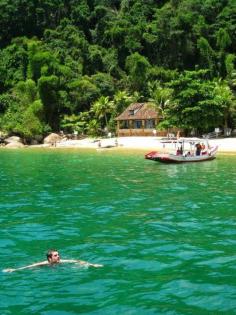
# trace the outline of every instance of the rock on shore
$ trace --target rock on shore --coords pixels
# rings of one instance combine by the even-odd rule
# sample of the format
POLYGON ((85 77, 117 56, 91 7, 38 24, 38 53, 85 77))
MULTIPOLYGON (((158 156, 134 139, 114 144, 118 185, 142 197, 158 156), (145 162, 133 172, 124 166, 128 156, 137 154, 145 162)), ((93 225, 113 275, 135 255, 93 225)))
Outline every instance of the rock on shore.
POLYGON ((20 142, 11 142, 5 145, 7 146, 4 147, 9 148, 22 148, 26 146, 22 143, 20 142))
POLYGON ((22 144, 22 139, 20 137, 16 136, 11 136, 11 137, 4 139, 4 141, 6 144, 6 146, 4 147, 9 148, 23 148, 24 146, 23 142, 22 144))

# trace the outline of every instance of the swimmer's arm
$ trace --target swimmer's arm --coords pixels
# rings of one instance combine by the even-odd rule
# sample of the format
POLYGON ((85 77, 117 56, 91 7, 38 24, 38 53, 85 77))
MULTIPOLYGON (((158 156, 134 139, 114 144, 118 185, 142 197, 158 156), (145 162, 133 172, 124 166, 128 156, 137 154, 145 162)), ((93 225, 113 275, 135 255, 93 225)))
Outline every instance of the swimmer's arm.
POLYGON ((86 261, 79 260, 75 260, 73 259, 67 260, 61 259, 60 262, 63 263, 78 263, 82 265, 96 267, 103 267, 103 265, 101 264, 93 264, 86 261))
POLYGON ((1 270, 4 272, 12 272, 20 270, 27 269, 40 266, 44 266, 49 264, 48 261, 42 261, 44 262, 40 262, 29 265, 23 267, 12 269, 14 268, 9 268, 1 270))

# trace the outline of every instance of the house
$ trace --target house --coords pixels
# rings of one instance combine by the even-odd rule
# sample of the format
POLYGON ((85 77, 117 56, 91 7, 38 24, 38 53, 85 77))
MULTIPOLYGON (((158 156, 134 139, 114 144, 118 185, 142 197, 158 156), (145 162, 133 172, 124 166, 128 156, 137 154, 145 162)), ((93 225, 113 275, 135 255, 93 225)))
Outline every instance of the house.
POLYGON ((165 131, 160 131, 156 130, 156 127, 162 118, 158 111, 153 104, 149 103, 133 103, 127 107, 124 112, 119 115, 116 119, 117 123, 117 136, 151 136, 156 135, 160 136, 164 136, 168 133, 165 131))

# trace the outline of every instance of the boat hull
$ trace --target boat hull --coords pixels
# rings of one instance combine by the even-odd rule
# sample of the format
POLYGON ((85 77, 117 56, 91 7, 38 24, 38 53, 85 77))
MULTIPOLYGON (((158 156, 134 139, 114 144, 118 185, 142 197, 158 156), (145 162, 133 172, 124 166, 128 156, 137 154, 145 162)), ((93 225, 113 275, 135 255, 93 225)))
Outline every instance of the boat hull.
POLYGON ((196 156, 191 156, 177 155, 166 153, 162 153, 154 151, 150 152, 149 153, 145 155, 145 158, 150 160, 157 161, 163 163, 181 163, 200 162, 209 161, 215 159, 217 150, 217 147, 215 147, 208 153, 202 155, 196 156))

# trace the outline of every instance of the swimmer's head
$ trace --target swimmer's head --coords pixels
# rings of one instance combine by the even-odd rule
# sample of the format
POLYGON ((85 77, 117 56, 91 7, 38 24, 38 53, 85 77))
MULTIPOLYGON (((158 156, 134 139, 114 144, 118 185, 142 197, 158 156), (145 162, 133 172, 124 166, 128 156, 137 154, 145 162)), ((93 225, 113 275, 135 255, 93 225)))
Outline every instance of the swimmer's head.
POLYGON ((57 263, 61 262, 60 261, 60 257, 59 252, 55 249, 52 249, 48 250, 47 254, 46 254, 48 262, 52 264, 57 263))

